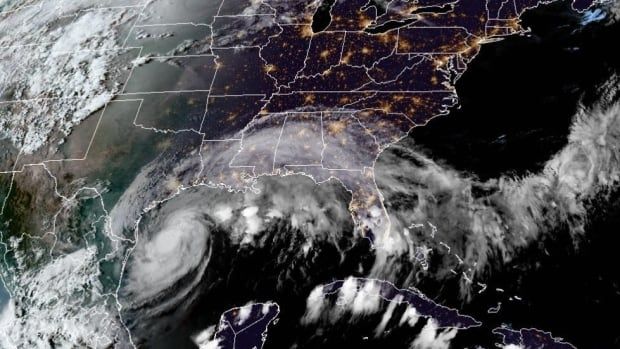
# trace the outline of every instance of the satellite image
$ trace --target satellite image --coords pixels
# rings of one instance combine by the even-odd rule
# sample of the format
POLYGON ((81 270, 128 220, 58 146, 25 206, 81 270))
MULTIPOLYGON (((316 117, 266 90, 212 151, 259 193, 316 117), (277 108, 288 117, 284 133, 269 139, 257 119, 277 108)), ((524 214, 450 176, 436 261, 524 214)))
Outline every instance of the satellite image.
POLYGON ((202 349, 343 348, 444 349, 620 349, 620 234, 620 0, 0 0, 0 348, 202 349))

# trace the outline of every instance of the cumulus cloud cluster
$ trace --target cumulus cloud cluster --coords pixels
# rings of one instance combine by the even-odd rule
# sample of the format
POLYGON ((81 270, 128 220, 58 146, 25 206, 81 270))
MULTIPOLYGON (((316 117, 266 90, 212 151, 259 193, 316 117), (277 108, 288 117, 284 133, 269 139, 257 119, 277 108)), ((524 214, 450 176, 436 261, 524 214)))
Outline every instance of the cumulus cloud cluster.
MULTIPOLYGON (((315 323, 320 320, 327 320, 332 323, 340 320, 347 315, 357 318, 367 315, 375 314, 380 311, 384 304, 384 300, 380 294, 379 284, 371 281, 364 283, 360 286, 357 279, 351 278, 347 278, 337 292, 334 300, 331 294, 326 294, 323 286, 316 287, 310 294, 306 302, 306 312, 301 320, 302 324, 308 324, 315 323)), ((386 311, 386 313, 393 313, 393 309, 386 311)), ((383 326, 379 324, 378 329, 383 326)), ((392 302, 395 304, 399 302, 392 302)))
POLYGON ((434 319, 421 316, 414 306, 405 301, 403 296, 399 294, 391 299, 383 297, 380 290, 381 283, 374 280, 362 280, 348 277, 335 292, 327 290, 328 286, 318 286, 310 294, 306 302, 306 311, 300 322, 306 326, 318 323, 325 323, 334 324, 342 321, 355 323, 364 319, 378 322, 373 332, 376 338, 384 337, 393 327, 405 327, 413 328, 421 321, 425 321, 419 334, 412 330, 412 340, 409 348, 416 349, 448 349, 451 341, 456 335, 459 329, 453 328, 441 328, 434 319))
POLYGON ((108 348, 118 341, 127 341, 127 334, 116 316, 116 305, 112 296, 103 294, 100 281, 96 248, 78 250, 57 259, 40 270, 27 272, 17 280, 10 302, 0 313, 0 348, 47 348, 51 345, 57 347, 73 347, 77 345, 93 348, 108 348))
POLYGON ((216 349, 220 348, 220 344, 221 340, 220 338, 213 338, 217 327, 213 325, 193 336, 192 339, 199 349, 216 349))
POLYGON ((439 331, 437 326, 434 320, 430 319, 424 327, 418 336, 411 344, 410 349, 449 349, 451 340, 457 335, 457 329, 450 329, 442 331, 439 331))
MULTIPOLYGON (((160 318, 171 313, 182 312, 190 308, 205 288, 213 285, 207 281, 209 273, 221 275, 220 265, 211 267, 213 258, 233 258, 222 254, 242 249, 255 249, 270 248, 274 241, 269 239, 264 232, 273 229, 280 229, 282 223, 301 234, 289 244, 282 245, 282 255, 290 255, 301 262, 317 242, 338 245, 343 233, 352 232, 352 221, 346 205, 346 191, 336 190, 337 184, 328 183, 318 187, 308 178, 291 176, 285 178, 267 177, 256 183, 257 191, 231 193, 206 186, 193 187, 182 191, 177 195, 154 206, 141 216, 137 224, 126 221, 135 228, 135 247, 131 250, 121 288, 121 299, 128 314, 126 317, 131 324, 164 323, 160 318)), ((128 213, 114 210, 112 215, 128 213)), ((134 200, 134 196, 128 196, 127 200, 134 200)), ((245 321, 242 315, 238 321, 245 321)))
POLYGON ((0 111, 0 137, 10 139, 15 146, 27 155, 40 149, 56 131, 63 135, 69 134, 72 128, 95 111, 103 107, 119 91, 123 67, 117 66, 126 51, 121 49, 119 44, 121 28, 135 16, 130 9, 93 9, 92 1, 63 1, 42 0, 21 2, 5 8, 0 26, 0 46, 4 47, 0 55, 0 91, 4 104, 0 111))
MULTIPOLYGON (((434 255, 446 255, 432 277, 444 278, 450 276, 452 268, 457 268, 461 262, 472 271, 471 277, 488 270, 490 266, 509 262, 519 253, 519 249, 539 240, 541 236, 563 229, 576 239, 583 234, 588 215, 588 202, 593 199, 603 197, 620 182, 620 105, 614 104, 581 110, 574 118, 567 145, 547 162, 542 171, 519 178, 502 177, 482 182, 471 176, 459 172, 436 162, 410 144, 399 144, 384 154, 377 167, 377 181, 389 206, 388 212, 392 220, 393 238, 401 248, 399 253, 383 256, 374 271, 375 275, 397 280, 399 269, 394 266, 403 262, 394 256, 410 255, 409 260, 416 261, 412 248, 419 247, 432 248, 434 255), (427 227, 431 221, 431 228, 420 230, 421 225, 427 227), (451 253, 445 253, 447 246, 451 253)), ((469 293, 470 279, 463 286, 463 293, 469 293)))
MULTIPOLYGON (((457 277, 461 280, 461 296, 465 299, 473 295, 472 286, 493 268, 509 262, 519 255, 519 251, 553 232, 564 230, 577 240, 583 234, 588 215, 588 201, 605 196, 620 180, 620 105, 612 103, 617 99, 616 92, 604 94, 602 106, 581 110, 574 118, 567 145, 547 162, 542 171, 519 178, 501 177, 482 182, 470 175, 459 172, 428 157, 413 144, 401 143, 384 152, 377 165, 377 184, 383 193, 392 225, 390 248, 376 247, 374 265, 367 275, 373 278, 393 281, 400 284, 415 284, 419 277, 440 280, 457 277)), ((159 312, 192 302, 199 290, 197 286, 209 263, 209 244, 215 230, 224 235, 230 245, 261 250, 271 245, 265 233, 280 221, 303 233, 303 240, 285 247, 281 253, 301 262, 320 240, 337 246, 344 233, 352 229, 351 213, 347 209, 349 196, 333 189, 315 185, 311 180, 299 176, 265 177, 258 181, 253 191, 231 193, 204 185, 181 190, 173 197, 150 208, 137 230, 133 230, 134 220, 141 215, 134 207, 147 207, 161 178, 158 171, 145 171, 112 212, 112 220, 120 232, 123 226, 136 233, 137 245, 127 265, 127 276, 123 288, 127 295, 146 295, 151 300, 128 297, 126 302, 154 307, 159 312), (157 272, 169 271, 160 277, 157 272)), ((328 313, 338 320, 344 311, 354 317, 360 314, 376 314, 382 303, 376 298, 343 286, 340 308, 326 309, 321 301, 321 292, 316 290, 309 297, 305 322, 310 323, 328 313)), ((419 320, 414 309, 402 315, 401 323, 414 324, 419 320)), ((439 342, 449 342, 451 334, 441 332, 433 337, 439 342)), ((377 333, 385 326, 379 322, 377 333)), ((425 333, 434 333, 429 326, 425 333)))

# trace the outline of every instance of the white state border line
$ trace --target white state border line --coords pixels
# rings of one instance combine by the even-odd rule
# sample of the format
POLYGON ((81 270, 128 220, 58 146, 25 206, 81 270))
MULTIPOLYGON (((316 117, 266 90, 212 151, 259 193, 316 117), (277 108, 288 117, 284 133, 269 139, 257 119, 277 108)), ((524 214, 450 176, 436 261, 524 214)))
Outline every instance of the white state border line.
MULTIPOLYGON (((441 91, 359 91, 359 93, 371 93, 375 92, 376 93, 429 93, 438 92, 447 93, 445 92, 452 93, 456 92, 452 90, 443 90, 441 91)), ((300 92, 304 93, 351 93, 351 91, 295 91, 296 94, 300 92)), ((112 102, 125 102, 131 100, 118 100, 112 102)), ((448 53, 442 52, 440 53, 433 53, 436 54, 450 54, 448 53)), ((188 92, 195 91, 203 91, 201 90, 188 90, 188 92)), ((338 171, 338 169, 329 169, 332 171, 338 171)), ((433 28, 431 27, 425 26, 424 28, 433 28)), ((223 1, 220 5, 220 9, 223 4, 223 1)), ((437 27, 440 28, 450 28, 448 27, 437 27)), ((343 171, 350 171, 352 170, 347 170, 343 169, 343 171)), ((203 143, 207 141, 208 140, 203 140, 203 143)), ((222 95, 222 97, 226 97, 226 95, 222 95)), ((281 23, 280 23, 280 25, 286 25, 281 23)), ((307 25, 306 23, 301 25, 307 25)), ((123 47, 124 50, 127 47, 123 47)), ((244 96, 244 94, 238 96, 244 96)), ((38 46, 36 45, 30 45, 33 46, 38 46)), ((161 92, 155 92, 158 93, 163 93, 161 92)), ((287 94, 281 94, 284 95, 289 95, 287 94)), ((53 99, 52 97, 48 99, 53 99)), ((295 166, 294 164, 290 166, 295 166)))
MULTIPOLYGON (((169 56, 151 56, 153 57, 146 56, 143 57, 148 58, 154 60, 160 59, 161 60, 169 60, 177 58, 183 58, 188 59, 212 57, 215 65, 215 69, 214 78, 218 70, 218 66, 216 60, 218 57, 212 54, 198 54, 196 55, 183 55, 173 56, 175 55, 169 56)), ((130 71, 121 91, 118 95, 123 95, 127 93, 125 91, 134 74, 134 71, 141 67, 137 65, 133 65, 130 71)), ((142 58, 143 47, 141 47, 137 59, 142 58)), ((191 90, 183 90, 186 91, 193 91, 191 90)), ((142 93, 142 91, 136 91, 142 93)), ((208 91, 207 89, 203 91, 208 91)), ((150 91, 143 91, 146 92, 150 91)))

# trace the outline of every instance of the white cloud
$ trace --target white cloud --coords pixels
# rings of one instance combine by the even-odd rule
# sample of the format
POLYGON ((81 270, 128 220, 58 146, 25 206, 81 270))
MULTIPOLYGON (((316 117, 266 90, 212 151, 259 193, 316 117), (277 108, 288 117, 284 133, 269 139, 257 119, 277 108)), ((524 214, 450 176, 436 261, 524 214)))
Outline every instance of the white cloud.
POLYGON ((324 295, 323 286, 318 286, 312 291, 306 301, 306 311, 301 321, 303 325, 304 324, 313 323, 317 321, 320 317, 324 309, 325 296, 324 295))
POLYGON ((414 327, 417 322, 419 321, 420 317, 417 311, 414 307, 408 306, 406 310, 403 313, 399 322, 399 326, 403 326, 406 322, 410 327, 414 327))
POLYGON ((388 323, 392 318, 395 307, 401 303, 403 299, 403 295, 397 295, 390 303, 387 308, 382 317, 381 321, 375 330, 375 337, 379 337, 383 334, 388 323))
POLYGON ((128 269, 128 279, 124 290, 134 295, 133 301, 146 300, 173 286, 179 280, 193 271, 201 264, 208 263, 210 233, 202 220, 200 212, 190 208, 172 213, 160 224, 155 224, 146 227, 153 229, 158 229, 149 236, 143 236, 132 256, 128 269))
POLYGON ((356 279, 349 277, 344 282, 342 286, 339 291, 339 295, 337 301, 337 306, 345 308, 349 308, 354 300, 357 294, 358 289, 358 285, 356 279))
POLYGON ((237 325, 243 325, 249 318, 251 314, 251 312, 253 308, 253 303, 250 303, 245 306, 239 308, 238 311, 237 316, 235 320, 236 320, 237 325))
POLYGON ((436 322, 430 318, 416 339, 411 343, 411 349, 449 349, 451 340, 457 335, 457 329, 440 330, 438 333, 438 328, 436 322))
MULTIPOLYGON (((406 243, 398 243, 398 235, 415 222, 434 222, 438 229, 432 237, 429 229, 415 229, 421 233, 410 236, 414 246, 426 246, 436 252, 447 251, 439 243, 444 243, 452 249, 444 258, 435 258, 437 272, 429 277, 452 278, 450 270, 457 261, 456 255, 460 256, 466 266, 473 269, 469 276, 473 280, 479 273, 489 266, 490 259, 502 258, 503 263, 512 260, 523 247, 540 240, 541 235, 565 226, 576 239, 585 232, 588 213, 588 200, 620 182, 620 104, 582 110, 575 115, 566 146, 551 158, 540 172, 518 178, 503 176, 483 182, 429 158, 413 144, 398 144, 384 152, 377 165, 377 182, 387 202, 398 201, 402 194, 417 198, 415 205, 390 210, 393 242, 386 238, 385 247, 377 245, 377 257, 372 276, 383 279, 396 279, 399 268, 394 268, 393 263, 402 255, 408 256, 414 263, 416 254, 406 250, 406 243), (483 188, 488 195, 474 195, 476 188, 483 188), (405 251, 399 252, 393 245, 402 246, 405 251), (439 196, 446 199, 435 200, 439 196)), ((472 294, 472 284, 463 279, 461 285, 462 297, 467 298, 472 294)))
POLYGON ((120 9, 111 10, 83 11, 92 2, 82 0, 66 1, 61 4, 53 0, 39 0, 32 6, 25 6, 3 17, 0 23, 0 46, 5 47, 0 54, 0 86, 5 91, 10 91, 5 100, 25 100, 48 96, 59 97, 43 103, 32 102, 8 104, 5 112, 0 113, 0 137, 6 136, 26 154, 33 153, 43 146, 56 131, 66 135, 85 118, 111 100, 113 94, 119 92, 117 83, 122 83, 119 62, 119 57, 124 50, 109 50, 117 46, 119 27, 129 21, 132 17, 128 10, 120 9), (57 25, 61 14, 67 18, 75 15, 75 19, 64 25, 57 25))
POLYGON ((232 207, 224 206, 219 206, 215 208, 214 215, 217 220, 221 223, 229 221, 233 216, 233 212, 232 207))
MULTIPOLYGON (((256 206, 252 206, 244 209, 241 213, 245 219, 247 228, 245 232, 249 235, 255 235, 259 232, 262 227, 262 219, 258 216, 259 208, 256 206)), ((250 242, 250 240, 246 242, 250 242)), ((250 239, 250 237, 247 238, 250 239)))
POLYGON ((96 248, 79 250, 58 258, 37 271, 29 271, 20 276, 10 301, 0 314, 0 348, 22 348, 26 343, 30 349, 48 348, 52 340, 58 347, 69 348, 83 346, 94 348, 107 348, 111 346, 116 336, 123 337, 122 326, 117 320, 115 302, 100 293, 102 287, 98 278, 99 274, 96 248))
POLYGON ((271 303, 265 303, 262 305, 261 312, 264 315, 268 314, 270 309, 272 305, 271 303))
POLYGON ((367 315, 375 313, 379 310, 382 302, 382 299, 379 294, 380 291, 379 286, 377 283, 371 280, 367 280, 362 288, 358 292, 353 302, 352 307, 352 313, 355 315, 367 315))
POLYGON ((213 338, 216 329, 215 324, 202 331, 196 335, 192 337, 193 342, 201 349, 220 349, 220 344, 219 346, 221 340, 217 338, 213 338))

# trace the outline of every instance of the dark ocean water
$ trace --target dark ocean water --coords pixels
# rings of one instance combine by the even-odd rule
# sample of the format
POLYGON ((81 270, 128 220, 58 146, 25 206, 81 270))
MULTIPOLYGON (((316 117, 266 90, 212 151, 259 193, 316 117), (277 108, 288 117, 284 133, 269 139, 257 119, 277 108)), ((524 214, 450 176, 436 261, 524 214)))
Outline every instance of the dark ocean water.
MULTIPOLYGON (((570 12, 568 2, 543 7, 523 16, 526 27, 532 28, 531 34, 511 38, 484 47, 457 85, 462 104, 449 115, 435 120, 425 127, 414 130, 408 141, 437 161, 484 180, 502 175, 520 176, 539 171, 550 158, 566 144, 572 118, 580 105, 590 106, 598 100, 598 87, 620 71, 620 54, 611 47, 617 46, 620 35, 620 24, 604 25, 598 22, 584 23, 584 16, 570 12)), ((494 303, 493 296, 475 298, 473 303, 465 305, 464 311, 491 325, 510 324, 516 328, 533 327, 549 331, 582 349, 620 348, 617 316, 620 309, 620 276, 615 258, 620 239, 617 233, 620 222, 620 189, 608 200, 590 202, 591 215, 583 238, 576 246, 565 231, 548 232, 548 238, 522 253, 519 259, 488 281, 494 285, 520 285, 508 291, 523 297, 523 301, 504 302, 498 315, 487 315, 488 304, 494 303)), ((492 346, 494 339, 482 331, 464 331, 453 343, 456 348, 471 347, 474 343, 492 346)))
POLYGON ((425 127, 415 129, 410 137, 415 143, 427 149, 432 158, 442 160, 457 169, 473 173, 483 179, 496 177, 501 174, 512 174, 519 175, 539 170, 548 159, 566 144, 570 122, 580 101, 590 104, 597 99, 596 87, 620 69, 620 53, 610 48, 617 45, 620 29, 618 25, 607 27, 595 22, 583 27, 584 16, 571 12, 569 2, 564 2, 545 6, 527 13, 523 16, 525 27, 531 28, 531 33, 484 46, 457 84, 461 105, 445 117, 435 119, 425 127))
MULTIPOLYGON (((596 89, 615 72, 620 70, 620 56, 609 48, 616 43, 620 33, 620 25, 604 26, 598 23, 582 24, 583 16, 572 13, 566 2, 531 11, 524 18, 526 26, 532 27, 532 33, 485 46, 457 85, 462 104, 447 116, 435 119, 425 127, 416 129, 405 143, 410 143, 433 159, 481 179, 495 178, 501 175, 523 175, 540 170, 548 159, 566 145, 572 118, 580 103, 590 104, 597 100, 596 89)), ((304 239, 287 221, 281 221, 266 230, 264 239, 269 242, 264 249, 239 249, 226 242, 227 232, 216 232, 217 257, 211 263, 212 272, 204 280, 204 293, 172 333, 154 334, 150 346, 156 348, 192 348, 191 335, 217 322, 221 313, 232 307, 243 305, 249 301, 275 301, 282 307, 278 322, 269 328, 266 348, 406 348, 425 323, 421 321, 415 328, 398 329, 381 339, 365 338, 375 327, 377 318, 357 319, 354 324, 345 321, 318 327, 302 327, 298 321, 305 311, 306 296, 316 285, 351 276, 361 276, 374 262, 373 252, 367 241, 351 245, 352 225, 337 248, 330 242, 318 244, 306 258, 296 259, 285 252, 299 250, 304 239)), ((485 322, 484 328, 461 332, 453 342, 453 348, 493 348, 500 339, 489 330, 504 323, 516 327, 536 327, 562 337, 582 349, 620 348, 616 321, 612 320, 620 308, 620 282, 614 257, 620 238, 616 233, 620 218, 620 194, 617 199, 603 205, 593 202, 594 213, 585 236, 576 249, 566 232, 553 232, 554 240, 540 242, 548 247, 545 255, 537 245, 523 252, 521 257, 488 281, 496 287, 511 286, 510 292, 521 296, 523 301, 504 303, 498 315, 488 315, 487 308, 498 301, 493 294, 477 297, 470 305, 446 299, 446 305, 462 308, 462 312, 485 322)), ((340 190, 344 205, 351 197, 333 182, 331 190, 340 190)), ((429 292, 431 298, 443 301, 442 295, 429 292)), ((446 285, 445 294, 458 293, 446 285)))

